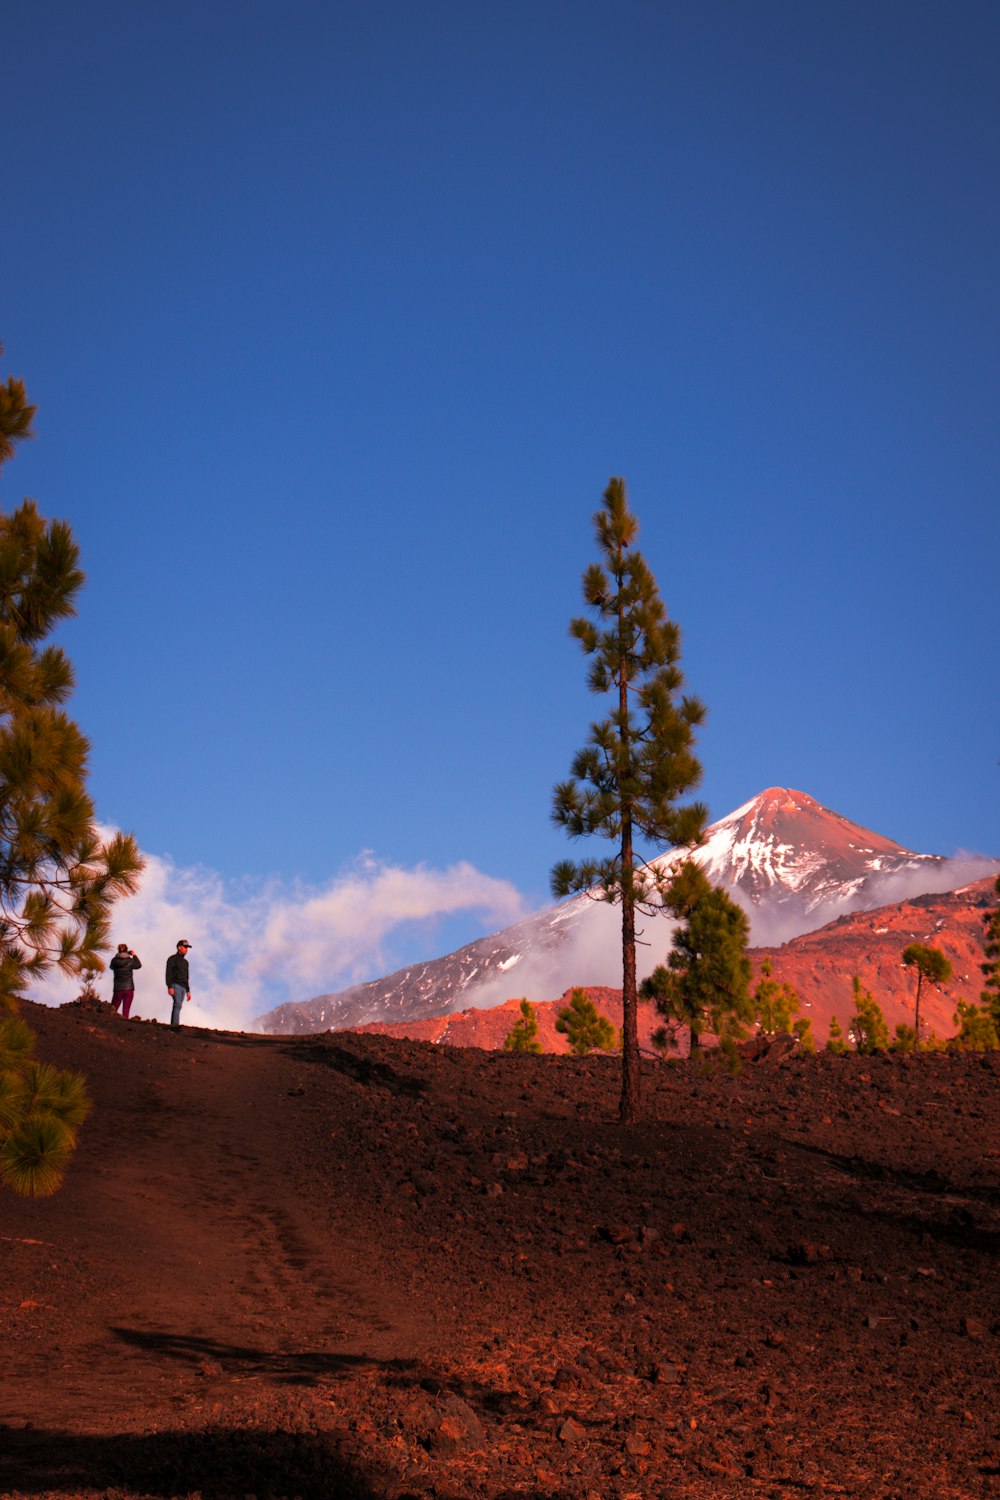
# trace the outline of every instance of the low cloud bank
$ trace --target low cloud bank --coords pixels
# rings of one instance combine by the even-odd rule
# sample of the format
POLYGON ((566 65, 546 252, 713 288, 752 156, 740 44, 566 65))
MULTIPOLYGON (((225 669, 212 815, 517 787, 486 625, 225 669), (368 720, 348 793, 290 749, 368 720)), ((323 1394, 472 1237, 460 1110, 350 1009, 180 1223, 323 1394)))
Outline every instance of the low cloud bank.
POLYGON ((914 869, 904 869, 872 875, 864 890, 851 900, 839 901, 834 897, 807 910, 804 903, 792 898, 775 907, 753 910, 743 902, 751 919, 751 943, 756 946, 778 946, 806 932, 815 931, 841 916, 862 910, 872 910, 899 903, 917 896, 951 891, 996 873, 1000 866, 997 860, 959 850, 956 855, 933 864, 929 862, 914 869))
MULTIPOLYGON (((597 901, 581 907, 580 914, 564 924, 565 941, 550 949, 527 953, 516 965, 474 987, 462 1004, 485 1009, 522 994, 533 1001, 559 998, 570 985, 622 987, 621 907, 597 901)), ((962 852, 940 863, 874 876, 865 891, 852 900, 831 899, 807 910, 805 902, 792 896, 773 906, 755 907, 738 891, 729 892, 747 912, 751 925, 751 944, 758 947, 777 946, 807 932, 815 931, 838 917, 861 910, 873 910, 920 895, 954 890, 998 872, 1000 862, 962 852)), ((663 916, 638 920, 637 971, 640 981, 665 959, 677 923, 663 916)))
MULTIPOLYGON (((149 855, 138 894, 118 903, 113 913, 113 942, 126 941, 141 957, 133 1015, 169 1019, 163 971, 166 958, 181 936, 191 940, 192 1003, 185 1006, 185 1020, 194 1025, 244 1030, 260 1015, 287 1001, 304 1001, 382 976, 419 959, 443 956, 448 944, 435 944, 435 934, 446 919, 460 913, 474 913, 485 935, 506 928, 527 916, 522 896, 510 883, 487 876, 464 861, 443 869, 397 866, 365 854, 322 887, 280 882, 227 882, 210 868, 181 868, 165 857, 149 855)), ((523 994, 533 1001, 556 998, 573 985, 621 985, 620 907, 592 900, 564 924, 565 940, 549 949, 528 949, 520 961, 471 989, 462 1003, 484 1009, 523 994)), ((833 900, 809 911, 795 899, 770 908, 748 909, 754 946, 778 945, 850 911, 878 908, 921 894, 952 890, 995 873, 1000 864, 979 855, 961 853, 939 864, 878 876, 860 898, 847 904, 833 900)), ((640 980, 666 958, 675 924, 664 916, 640 919, 636 966, 640 980)), ((33 998, 55 1005, 79 994, 80 983, 54 974, 31 992, 33 998)), ((96 986, 104 998, 110 998, 110 976, 104 974, 96 986)))
MULTIPOLYGON (((570 987, 605 986, 620 989, 622 982, 622 952, 621 907, 601 900, 593 900, 581 905, 579 916, 564 924, 565 939, 556 947, 528 951, 515 965, 473 987, 462 1005, 485 1009, 514 997, 526 997, 534 1002, 558 998, 570 987)), ((677 922, 661 915, 637 919, 637 973, 640 981, 665 960, 677 922)))
MULTIPOLYGON (((411 960, 412 953, 400 952, 400 944, 431 943, 436 927, 445 919, 463 912, 475 913, 485 933, 514 923, 526 914, 522 896, 509 882, 492 878, 463 861, 443 869, 397 866, 365 854, 321 888, 279 881, 227 883, 217 872, 203 867, 181 868, 165 857, 149 854, 138 893, 117 903, 113 913, 112 940, 127 942, 144 964, 137 974, 133 1015, 170 1019, 164 975, 165 960, 180 938, 190 939, 192 1001, 185 1005, 184 1021, 193 1025, 233 1029, 247 1028, 255 1017, 286 1001, 301 1001, 379 976, 411 960)), ((55 973, 33 989, 30 997, 55 1005, 79 994, 80 984, 55 973)), ((110 975, 104 973, 96 983, 102 998, 111 998, 110 975)))

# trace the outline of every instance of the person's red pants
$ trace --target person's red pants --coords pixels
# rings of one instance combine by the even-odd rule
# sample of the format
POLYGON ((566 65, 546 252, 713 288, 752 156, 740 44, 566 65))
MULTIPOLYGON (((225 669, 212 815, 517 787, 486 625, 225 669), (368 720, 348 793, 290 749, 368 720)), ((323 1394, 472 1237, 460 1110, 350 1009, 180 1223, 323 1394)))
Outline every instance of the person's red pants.
POLYGON ((113 1008, 118 1011, 120 1004, 122 1009, 122 1014, 125 1019, 129 1019, 130 1007, 134 997, 134 989, 114 991, 112 999, 113 1008))

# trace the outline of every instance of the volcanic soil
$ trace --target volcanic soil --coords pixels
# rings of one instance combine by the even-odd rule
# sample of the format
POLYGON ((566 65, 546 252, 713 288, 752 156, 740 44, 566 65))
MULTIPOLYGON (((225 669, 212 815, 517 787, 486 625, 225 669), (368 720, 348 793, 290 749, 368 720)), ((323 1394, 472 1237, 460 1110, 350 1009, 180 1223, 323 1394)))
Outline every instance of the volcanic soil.
POLYGON ((781 1057, 746 1064, 737 1076, 695 1063, 645 1063, 643 1122, 627 1129, 616 1124, 617 1061, 499 1054, 358 1034, 265 1038, 124 1022, 105 1007, 24 1008, 46 1058, 85 1072, 95 1104, 62 1192, 47 1201, 0 1200, 0 1494, 11 1497, 202 1497, 396 1497, 549 1497, 651 1500, 802 1495, 957 1500, 1000 1491, 1000 1413, 995 1390, 1000 1329, 1000 1062, 992 1056, 781 1057))

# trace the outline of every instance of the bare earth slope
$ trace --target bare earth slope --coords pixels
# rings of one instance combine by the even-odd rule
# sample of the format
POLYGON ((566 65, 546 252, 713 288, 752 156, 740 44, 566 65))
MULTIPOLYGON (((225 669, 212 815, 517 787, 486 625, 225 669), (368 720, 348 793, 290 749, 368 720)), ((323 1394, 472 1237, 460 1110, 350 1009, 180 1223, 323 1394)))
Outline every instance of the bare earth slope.
POLYGON ((47 1057, 85 1070, 97 1104, 63 1193, 42 1204, 0 1199, 0 1495, 15 1497, 292 1497, 661 1497, 838 1496, 949 1500, 995 1495, 1000 1472, 995 1383, 1000 1296, 995 1269, 1000 1240, 1000 1064, 972 1057, 804 1059, 747 1066, 737 1078, 680 1065, 647 1065, 645 1122, 627 1130, 613 1123, 618 1071, 610 1060, 511 1056, 357 1035, 271 1039, 169 1030, 96 1011, 26 1009, 47 1057))

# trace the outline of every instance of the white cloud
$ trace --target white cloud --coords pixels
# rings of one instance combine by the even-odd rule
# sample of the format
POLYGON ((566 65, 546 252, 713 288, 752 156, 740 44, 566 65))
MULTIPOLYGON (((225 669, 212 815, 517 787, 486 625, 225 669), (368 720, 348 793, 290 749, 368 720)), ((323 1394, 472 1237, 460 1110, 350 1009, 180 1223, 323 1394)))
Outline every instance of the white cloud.
MULTIPOLYGON (((117 903, 113 914, 112 941, 126 941, 142 960, 132 1015, 170 1019, 163 966, 180 938, 190 939, 192 1001, 185 1006, 185 1022, 208 1027, 246 1028, 256 1016, 285 1001, 306 1000, 383 974, 409 960, 393 947, 417 928, 432 933, 437 922, 461 912, 476 913, 488 933, 525 916, 524 900, 510 883, 484 874, 464 861, 440 870, 423 865, 407 868, 383 862, 368 853, 320 888, 274 881, 227 883, 217 872, 203 867, 181 868, 163 856, 149 855, 138 893, 117 903)), ((31 994, 47 1003, 59 1003, 79 993, 79 983, 54 974, 31 994)), ((102 975, 96 987, 105 998, 110 998, 110 977, 102 975)))
MULTIPOLYGON (((622 987, 621 907, 598 901, 580 908, 579 916, 563 925, 564 941, 556 948, 530 950, 502 973, 490 975, 469 991, 462 1004, 485 1009, 522 994, 534 1001, 559 998, 570 985, 622 987)), ((827 902, 807 910, 805 902, 793 895, 783 902, 754 904, 736 888, 728 891, 751 919, 751 946, 777 946, 801 934, 814 931, 848 912, 878 908, 924 894, 954 890, 998 871, 998 861, 962 852, 938 865, 928 864, 875 878, 862 896, 853 899, 831 897, 827 902)), ((665 915, 640 918, 637 930, 636 970, 640 980, 666 959, 677 923, 665 915)))

